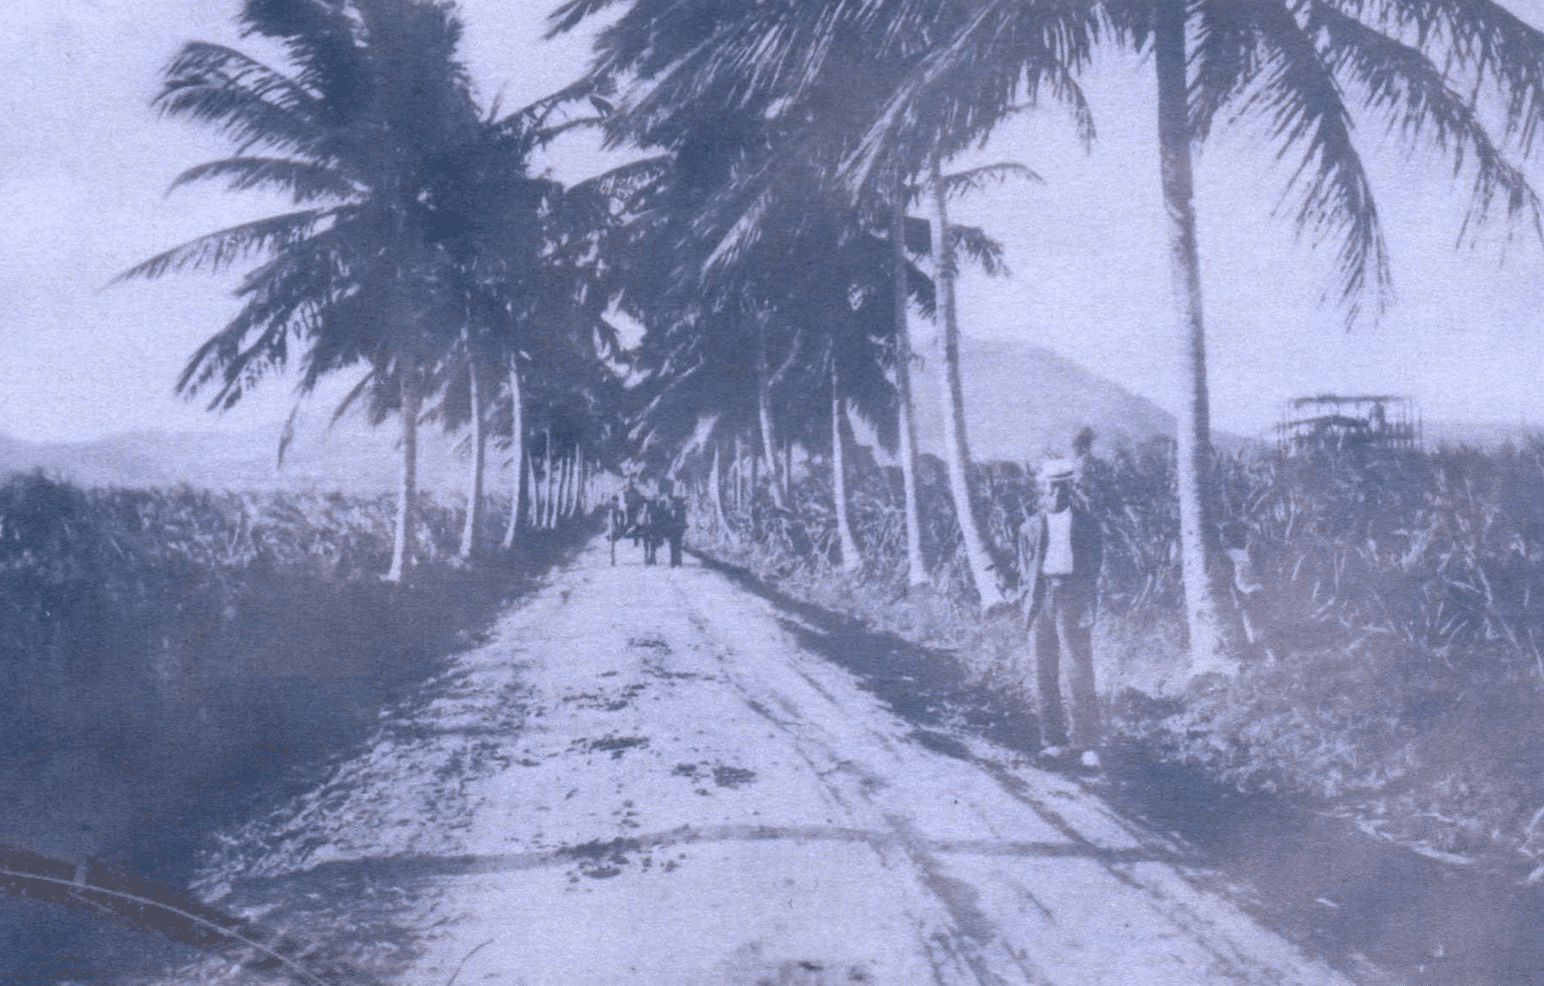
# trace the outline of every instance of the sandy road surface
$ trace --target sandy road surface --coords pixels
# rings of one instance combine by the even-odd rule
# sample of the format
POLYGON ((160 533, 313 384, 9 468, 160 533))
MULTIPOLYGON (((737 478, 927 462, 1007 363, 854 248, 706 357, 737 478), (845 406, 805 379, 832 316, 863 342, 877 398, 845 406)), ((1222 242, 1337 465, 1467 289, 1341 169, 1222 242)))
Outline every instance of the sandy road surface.
POLYGON ((320 898, 340 889, 375 900, 391 935, 415 939, 391 973, 404 984, 462 984, 1074 984, 1335 983, 1343 979, 1245 916, 1211 876, 1186 864, 1174 846, 1123 821, 1083 784, 1035 770, 1002 749, 963 736, 958 747, 919 735, 838 667, 797 647, 788 614, 703 567, 644 568, 628 545, 614 569, 598 541, 546 588, 502 617, 490 640, 461 656, 432 699, 388 722, 375 743, 314 793, 265 824, 264 849, 244 859, 240 884, 320 898))

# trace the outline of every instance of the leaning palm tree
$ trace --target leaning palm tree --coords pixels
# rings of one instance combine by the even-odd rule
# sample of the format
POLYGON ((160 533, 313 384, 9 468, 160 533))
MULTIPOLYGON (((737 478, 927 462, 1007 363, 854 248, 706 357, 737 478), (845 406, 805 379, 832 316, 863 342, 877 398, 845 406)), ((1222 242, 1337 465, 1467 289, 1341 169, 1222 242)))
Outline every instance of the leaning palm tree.
MULTIPOLYGON (((1232 670, 1233 625, 1213 542, 1210 434, 1204 326, 1191 151, 1220 118, 1264 119, 1278 156, 1299 155, 1287 186, 1298 198, 1293 221, 1316 242, 1335 240, 1340 299, 1350 324, 1367 307, 1380 312, 1388 299, 1389 265, 1370 183, 1364 172, 1352 122, 1360 111, 1380 118, 1412 147, 1424 140, 1450 156, 1454 175, 1472 180, 1471 203, 1459 240, 1496 212, 1539 229, 1539 200, 1508 152, 1530 153, 1544 118, 1544 35, 1488 0, 1113 0, 1087 10, 1090 25, 1101 15, 1114 41, 1153 53, 1158 109, 1159 154, 1177 335, 1189 371, 1177 446, 1183 585, 1194 672, 1232 670), (1502 122, 1500 141, 1483 124, 1490 112, 1502 122)), ((867 154, 884 145, 913 100, 934 98, 930 93, 968 90, 981 64, 1022 65, 1022 55, 1004 42, 1037 4, 984 0, 973 20, 937 49, 892 99, 885 121, 871 130, 867 154)), ((975 122, 983 135, 1004 117, 998 107, 986 105, 975 122)), ((895 0, 889 12, 903 14, 907 0, 895 0)))
MULTIPOLYGON (((983 138, 1022 103, 1052 97, 1071 106, 1084 128, 1088 117, 1070 77, 1103 39, 1153 53, 1159 109, 1160 155, 1178 338, 1190 369, 1180 433, 1179 489, 1187 621, 1196 670, 1226 669, 1225 607, 1210 543, 1209 432, 1204 333, 1190 153, 1219 118, 1264 119, 1278 156, 1298 156, 1287 185, 1296 198, 1295 223, 1316 242, 1335 241, 1340 300, 1350 319, 1386 303, 1390 271, 1371 190, 1359 157, 1353 121, 1361 112, 1382 120, 1412 146, 1426 141, 1449 156, 1455 176, 1471 180, 1471 205, 1460 239, 1495 213, 1538 227, 1539 200, 1509 155, 1532 153, 1544 119, 1544 36, 1492 0, 1023 0, 929 3, 912 0, 828 0, 798 4, 757 4, 715 17, 669 19, 682 5, 638 0, 629 14, 695 30, 695 50, 679 59, 699 66, 681 81, 743 100, 756 92, 775 92, 781 107, 797 109, 828 72, 884 68, 887 51, 921 52, 908 78, 896 88, 848 168, 855 184, 879 180, 897 159, 919 159, 898 151, 922 134, 927 146, 983 138), (918 125, 929 119, 947 125, 942 131, 918 125)), ((611 60, 659 73, 670 63, 663 45, 616 49, 611 60)), ((605 0, 574 0, 563 12, 572 19, 605 4, 605 0)))
MULTIPOLYGON (((832 162, 848 149, 883 100, 927 50, 905 38, 874 39, 860 10, 844 11, 831 18, 794 3, 724 6, 705 0, 687 4, 637 0, 604 37, 591 72, 596 78, 629 77, 638 83, 610 124, 613 139, 630 139, 647 146, 690 145, 703 134, 721 140, 720 146, 753 146, 770 138, 782 145, 789 130, 809 135, 796 148, 807 160, 832 162)), ((968 443, 964 439, 961 387, 946 388, 950 485, 972 582, 985 609, 1003 601, 1001 588, 970 500, 968 443)), ((958 104, 939 100, 932 115, 914 116, 915 139, 887 157, 898 174, 912 175, 959 145, 958 104)), ((934 251, 936 271, 952 280, 955 230, 934 217, 940 247, 934 251)), ((575 0, 555 13, 555 30, 563 30, 608 5, 607 0, 575 0)), ((965 4, 931 4, 935 36, 953 29, 966 16, 965 4)), ((910 582, 925 581, 915 522, 908 532, 910 582)), ((740 227, 753 230, 767 222, 766 199, 760 195, 743 214, 740 227)), ((946 338, 957 328, 951 299, 941 297, 946 338)), ((914 494, 913 455, 902 456, 908 491, 914 494)), ((1017 84, 1012 80, 986 80, 983 88, 1009 91, 1017 84)), ((785 152, 781 159, 761 154, 762 168, 799 159, 785 152)), ((894 197, 884 188, 859 198, 878 204, 894 197)), ((896 363, 902 382, 909 372, 909 358, 896 363)), ((1057 73, 1065 92, 1077 92, 1062 72, 1057 73)), ((957 346, 945 345, 946 363, 957 354, 957 346)), ((958 365, 950 363, 949 379, 958 382, 958 365)), ((908 426, 912 412, 909 404, 901 411, 908 426)), ((942 196, 931 197, 937 214, 942 196)))
POLYGON ((552 366, 526 366, 542 335, 571 333, 590 342, 587 362, 598 358, 595 346, 607 344, 612 332, 600 317, 608 296, 594 262, 594 244, 610 220, 606 191, 588 183, 570 188, 531 167, 535 152, 567 129, 587 120, 565 116, 565 108, 589 93, 578 88, 562 90, 508 115, 489 114, 448 163, 433 200, 437 208, 435 245, 446 303, 440 320, 458 328, 450 386, 438 410, 446 428, 470 427, 471 473, 467 516, 459 556, 464 560, 472 557, 479 520, 485 422, 501 382, 511 411, 509 432, 514 478, 505 548, 512 547, 520 510, 524 431, 522 374, 550 372, 552 366))
POLYGON ((431 314, 439 309, 436 198, 461 149, 477 134, 477 113, 456 50, 461 28, 448 5, 414 0, 247 0, 240 17, 245 32, 276 40, 291 64, 275 69, 233 48, 193 41, 170 64, 156 104, 164 113, 215 126, 236 145, 236 155, 188 169, 172 185, 221 181, 233 190, 277 189, 293 197, 295 210, 206 235, 149 259, 121 276, 154 278, 183 269, 225 270, 253 258, 263 258, 238 284, 243 306, 234 319, 196 350, 177 384, 188 395, 212 387, 211 408, 228 408, 300 350, 300 392, 309 393, 323 377, 351 367, 368 367, 356 394, 371 392, 377 409, 393 409, 402 421, 402 470, 389 581, 402 579, 412 556, 412 516, 416 495, 416 429, 426 390, 449 340, 431 314))

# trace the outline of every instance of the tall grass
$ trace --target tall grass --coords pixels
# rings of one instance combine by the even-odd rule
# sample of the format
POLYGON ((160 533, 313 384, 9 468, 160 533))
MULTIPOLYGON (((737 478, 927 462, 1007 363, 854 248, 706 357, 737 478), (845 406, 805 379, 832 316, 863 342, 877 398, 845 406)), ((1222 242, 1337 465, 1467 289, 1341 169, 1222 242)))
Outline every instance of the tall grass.
MULTIPOLYGON (((1219 460, 1214 477, 1221 501, 1218 539, 1248 556, 1263 589, 1234 595, 1260 633, 1238 678, 1217 689, 1186 693, 1172 450, 1161 440, 1088 462, 1082 494, 1103 529, 1106 548, 1095 640, 1114 742, 1138 744, 1159 757, 1191 764, 1242 789, 1283 793, 1426 848, 1527 863, 1544 851, 1544 441, 1492 451, 1463 448, 1401 454, 1372 451, 1285 458, 1259 451, 1219 460)), ((935 576, 932 591, 907 592, 899 475, 868 466, 849 481, 855 528, 866 559, 861 580, 846 578, 837 567, 829 477, 816 462, 796 489, 791 510, 779 513, 763 498, 731 508, 720 525, 703 504, 693 513, 697 542, 810 599, 919 640, 956 647, 977 677, 1032 706, 1030 660, 1019 625, 983 624, 969 598, 958 537, 937 462, 922 469, 923 542, 935 576)), ((979 465, 974 484, 1005 582, 1018 579, 1015 535, 1038 501, 1032 470, 1010 463, 979 465)))
POLYGON ((408 586, 381 583, 391 549, 393 502, 331 494, 218 494, 195 490, 82 490, 32 474, 0 483, 0 687, 8 705, 0 721, 0 746, 7 754, 6 788, 0 800, 0 839, 66 858, 92 854, 167 879, 180 878, 193 863, 193 847, 210 825, 227 819, 371 726, 380 707, 427 675, 445 648, 467 643, 526 574, 549 561, 578 531, 522 531, 522 552, 473 569, 454 566, 462 511, 429 504, 418 514, 418 566, 408 586))

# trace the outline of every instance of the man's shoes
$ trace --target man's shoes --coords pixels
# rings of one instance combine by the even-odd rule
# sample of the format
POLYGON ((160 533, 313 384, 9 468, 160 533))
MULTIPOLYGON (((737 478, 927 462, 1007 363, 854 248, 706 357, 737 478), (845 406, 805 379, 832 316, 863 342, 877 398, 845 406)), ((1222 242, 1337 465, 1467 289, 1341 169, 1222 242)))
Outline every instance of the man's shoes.
POLYGON ((1044 748, 1034 755, 1033 760, 1035 766, 1045 769, 1063 769, 1077 760, 1077 751, 1065 745, 1052 745, 1044 748))
POLYGON ((1099 752, 1094 749, 1079 749, 1074 747, 1057 745, 1044 748, 1034 756, 1033 763, 1037 768, 1053 771, 1067 771, 1087 775, 1096 775, 1102 772, 1102 762, 1099 752))

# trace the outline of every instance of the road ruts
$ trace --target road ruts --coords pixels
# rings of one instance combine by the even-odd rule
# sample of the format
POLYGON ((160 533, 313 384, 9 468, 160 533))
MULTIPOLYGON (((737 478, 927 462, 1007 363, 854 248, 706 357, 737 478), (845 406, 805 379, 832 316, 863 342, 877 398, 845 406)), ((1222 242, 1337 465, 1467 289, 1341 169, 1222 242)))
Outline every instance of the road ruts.
POLYGON ((415 960, 398 978, 410 984, 604 984, 994 986, 1001 984, 1336 984, 1349 980, 1250 919, 1195 855, 1129 823, 1083 785, 1030 768, 1007 751, 967 736, 927 741, 840 668, 798 645, 798 619, 703 567, 649 567, 625 544, 614 568, 600 540, 536 595, 504 616, 489 641, 460 657, 449 677, 455 686, 413 714, 440 727, 435 770, 401 744, 362 752, 375 779, 333 791, 326 819, 289 821, 289 855, 277 849, 252 866, 253 877, 314 887, 355 874, 414 889, 415 909, 398 924, 416 939, 415 960), (446 764, 473 762, 481 766, 448 782, 446 764))

